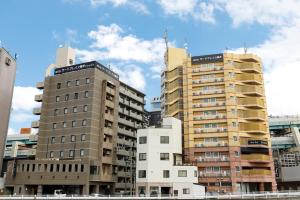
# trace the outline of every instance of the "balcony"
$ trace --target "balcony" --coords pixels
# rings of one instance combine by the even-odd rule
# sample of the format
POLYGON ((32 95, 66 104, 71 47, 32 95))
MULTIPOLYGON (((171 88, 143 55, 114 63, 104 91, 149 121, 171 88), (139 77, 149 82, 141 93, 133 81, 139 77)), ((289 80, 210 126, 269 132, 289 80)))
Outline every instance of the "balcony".
POLYGON ((256 95, 260 96, 263 96, 264 94, 264 92, 262 88, 258 86, 239 86, 241 87, 237 88, 237 92, 241 93, 245 95, 254 96, 252 95, 258 96, 256 95))
POLYGON ((116 91, 115 93, 115 91, 116 90, 108 87, 106 88, 106 92, 114 96, 115 96, 116 91))
POLYGON ((109 100, 105 100, 105 106, 107 106, 111 108, 112 108, 116 107, 114 106, 114 102, 113 102, 109 100))
POLYGON ((220 94, 224 93, 224 89, 212 89, 208 90, 202 90, 197 92, 193 92, 193 96, 207 95, 212 94, 220 94))
POLYGON ((262 78, 262 76, 258 74, 238 74, 237 76, 237 80, 238 80, 244 83, 253 84, 261 84, 263 83, 262 78))
POLYGON ((117 152, 118 155, 129 156, 130 156, 130 155, 129 151, 127 151, 123 149, 118 149, 117 152))
POLYGON ((264 100, 262 98, 252 97, 248 97, 246 98, 242 98, 238 100, 238 104, 249 108, 263 108, 265 107, 264 100))
POLYGON ((135 127, 133 122, 129 120, 127 120, 124 118, 119 118, 119 123, 123 124, 128 126, 135 127))
POLYGON ((39 121, 34 121, 31 123, 31 127, 34 128, 39 128, 39 124, 40 126, 39 121))
POLYGON ((255 123, 240 123, 239 126, 239 130, 242 131, 249 133, 260 133, 264 134, 267 133, 267 128, 265 124, 255 123))
POLYGON ((261 68, 260 65, 259 65, 256 63, 235 63, 236 68, 237 68, 244 72, 254 72, 259 73, 261 72, 261 68))
POLYGON ((127 166, 126 161, 124 160, 117 160, 117 165, 122 166, 127 166))
POLYGON ((129 183, 122 183, 124 182, 121 183, 119 182, 115 184, 115 188, 121 189, 119 188, 126 189, 128 192, 132 186, 131 185, 133 184, 129 183))
POLYGON ((271 170, 261 169, 254 169, 250 170, 242 170, 242 175, 249 176, 258 176, 269 175, 273 174, 271 172, 271 170))
POLYGON ((217 71, 225 69, 221 66, 212 66, 210 67, 201 67, 195 68, 191 71, 194 73, 202 72, 213 71, 217 71))
POLYGON ((44 82, 37 82, 36 84, 36 88, 39 89, 44 89, 44 82))
POLYGON ((102 159, 102 163, 111 164, 112 164, 112 157, 108 156, 103 156, 102 159))
POLYGON ((230 171, 228 170, 221 170, 223 171, 213 172, 203 171, 199 171, 199 177, 204 178, 208 178, 213 177, 211 178, 218 177, 230 177, 230 171))
POLYGON ((227 128, 219 127, 221 128, 196 128, 194 129, 194 133, 209 133, 216 132, 214 133, 223 132, 227 132, 227 128))
POLYGON ((226 115, 224 114, 218 114, 214 115, 204 115, 196 116, 192 119, 197 120, 201 120, 216 119, 226 119, 226 115))
POLYGON ((263 146, 268 147, 268 142, 267 140, 263 140, 259 138, 255 139, 257 138, 241 138, 240 143, 242 145, 252 147, 259 146, 263 146))
POLYGON ((111 150, 113 149, 113 143, 105 142, 103 142, 103 148, 111 150))
POLYGON ((114 122, 114 115, 106 113, 105 112, 104 117, 105 119, 109 121, 114 122))
POLYGON ((217 102, 206 102, 193 104, 193 108, 197 108, 208 107, 220 106, 224 106, 226 105, 225 101, 221 101, 217 102))
POLYGON ((113 129, 106 127, 104 127, 104 134, 112 136, 113 134, 113 129))
POLYGON ((195 146, 196 148, 207 147, 226 147, 228 146, 228 142, 222 141, 218 142, 212 142, 196 143, 195 146))
POLYGON ((200 157, 196 158, 196 159, 195 161, 199 163, 206 162, 227 162, 229 161, 229 157, 227 156, 222 156, 220 157, 214 158, 204 157, 200 157))
POLYGON ((209 83, 222 82, 224 81, 224 78, 222 77, 218 77, 214 78, 205 78, 204 80, 204 78, 196 80, 193 80, 192 83, 193 84, 209 83))
POLYGON ((241 159, 244 160, 248 161, 249 162, 270 162, 270 157, 269 155, 259 154, 250 154, 246 155, 241 155, 241 159))
POLYGON ((136 133, 129 130, 118 128, 118 133, 122 134, 126 136, 132 137, 136 137, 136 133))
POLYGON ((41 108, 39 107, 37 108, 33 108, 33 114, 36 115, 40 115, 41 113, 41 108))
POLYGON ((43 96, 42 94, 38 94, 40 95, 35 95, 34 101, 35 100, 37 102, 42 102, 43 96))
POLYGON ((239 112, 239 117, 242 118, 246 119, 247 120, 257 120, 262 121, 266 120, 267 117, 265 113, 261 111, 251 110, 247 110, 245 111, 239 112))
POLYGON ((117 142, 119 144, 123 144, 121 145, 130 146, 128 147, 132 146, 132 142, 128 140, 123 139, 119 139, 118 137, 117 142))

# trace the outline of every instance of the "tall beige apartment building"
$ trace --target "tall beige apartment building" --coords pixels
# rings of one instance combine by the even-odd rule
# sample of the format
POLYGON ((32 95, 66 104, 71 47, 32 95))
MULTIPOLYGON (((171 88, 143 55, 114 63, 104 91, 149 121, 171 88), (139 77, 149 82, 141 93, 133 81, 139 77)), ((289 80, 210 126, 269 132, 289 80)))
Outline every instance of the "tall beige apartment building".
POLYGON ((0 48, 0 138, 1 136, 0 143, 0 177, 2 177, 2 171, 3 159, 5 148, 6 137, 7 135, 10 115, 12 102, 13 93, 16 71, 16 62, 15 58, 11 56, 7 50, 1 47, 0 48))
POLYGON ((226 53, 191 57, 185 49, 173 48, 168 48, 165 57, 166 67, 161 76, 161 87, 162 112, 163 116, 175 116, 183 121, 183 142, 185 161, 197 164, 198 168, 199 183, 207 186, 208 192, 215 192, 224 193, 233 192, 274 191, 276 186, 267 116, 262 64, 260 58, 252 54, 238 54, 226 53))
POLYGON ((17 194, 53 194, 55 190, 62 190, 67 194, 90 194, 95 193, 99 194, 129 193, 134 191, 136 148, 136 129, 144 126, 144 94, 120 81, 118 75, 103 65, 95 61, 74 65, 75 53, 73 49, 66 47, 58 49, 56 64, 50 65, 47 71, 45 80, 36 86, 44 92, 35 96, 35 101, 42 102, 42 107, 34 109, 33 113, 40 116, 40 120, 32 123, 32 128, 39 128, 38 137, 37 151, 35 160, 21 160, 9 163, 6 179, 6 187, 17 194), (51 75, 51 69, 54 69, 54 75, 51 75))

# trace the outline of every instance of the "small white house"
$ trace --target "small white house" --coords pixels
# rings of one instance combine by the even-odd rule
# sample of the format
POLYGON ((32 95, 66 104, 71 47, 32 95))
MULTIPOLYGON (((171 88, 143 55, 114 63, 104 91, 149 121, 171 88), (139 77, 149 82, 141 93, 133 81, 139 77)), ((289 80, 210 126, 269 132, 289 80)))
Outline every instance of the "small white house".
POLYGON ((197 166, 185 165, 182 162, 182 144, 181 125, 181 121, 175 118, 171 117, 169 118, 164 118, 161 128, 155 128, 139 129, 137 133, 137 154, 136 177, 136 194, 139 196, 178 196, 179 198, 199 196, 205 196, 205 187, 197 184, 198 182, 197 166))

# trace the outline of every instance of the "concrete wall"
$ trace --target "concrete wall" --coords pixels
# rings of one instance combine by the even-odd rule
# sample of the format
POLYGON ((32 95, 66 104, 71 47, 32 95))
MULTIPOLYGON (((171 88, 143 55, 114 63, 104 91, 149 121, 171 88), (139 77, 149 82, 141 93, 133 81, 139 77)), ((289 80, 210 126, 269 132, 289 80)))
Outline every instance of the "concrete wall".
POLYGON ((5 144, 8 128, 10 114, 12 101, 13 91, 15 79, 16 69, 16 62, 5 49, 1 48, 0 49, 0 120, 0 138, 1 136, 0 145, 0 172, 2 172, 2 165, 4 152, 5 148, 5 144), (8 63, 8 58, 10 61, 10 63, 8 63))

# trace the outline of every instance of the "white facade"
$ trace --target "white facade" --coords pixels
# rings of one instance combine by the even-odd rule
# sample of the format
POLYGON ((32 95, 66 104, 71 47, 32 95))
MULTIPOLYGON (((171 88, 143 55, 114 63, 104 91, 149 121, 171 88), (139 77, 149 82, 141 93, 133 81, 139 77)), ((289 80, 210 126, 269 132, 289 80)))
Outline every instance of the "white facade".
POLYGON ((198 183, 197 166, 192 166, 182 165, 182 156, 181 121, 175 118, 169 117, 171 118, 164 118, 163 123, 161 128, 157 128, 139 129, 137 133, 138 142, 137 143, 137 155, 136 194, 149 196, 157 194, 158 195, 172 195, 180 197, 193 196, 199 196, 204 195, 206 189, 202 186, 194 184, 198 183))

